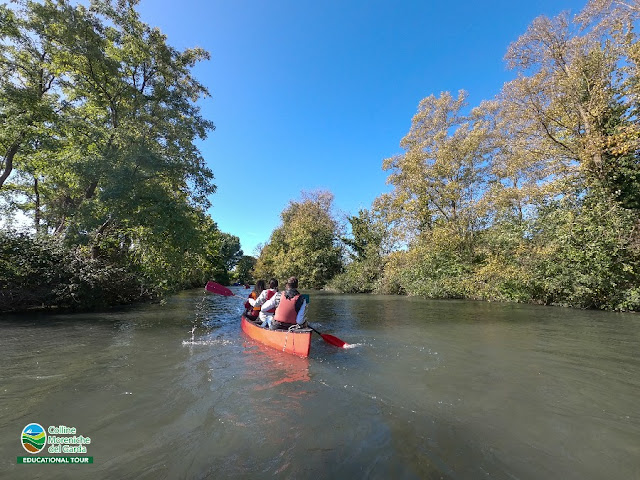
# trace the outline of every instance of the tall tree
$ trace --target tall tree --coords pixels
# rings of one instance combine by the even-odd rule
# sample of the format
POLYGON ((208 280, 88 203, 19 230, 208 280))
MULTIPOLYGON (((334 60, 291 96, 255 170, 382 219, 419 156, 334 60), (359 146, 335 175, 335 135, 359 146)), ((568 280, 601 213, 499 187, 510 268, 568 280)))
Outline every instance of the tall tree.
POLYGON ((226 233, 220 233, 221 244, 219 250, 222 263, 225 267, 228 272, 233 269, 243 257, 243 252, 240 246, 240 240, 237 236, 226 233))
POLYGON ((57 15, 60 5, 49 1, 42 4, 36 2, 18 1, 14 8, 0 7, 2 22, 0 46, 0 64, 2 71, 0 78, 0 95, 3 100, 0 104, 0 141, 4 156, 0 168, 0 192, 5 200, 12 200, 15 194, 35 198, 37 202, 16 203, 19 207, 30 213, 35 209, 36 229, 39 225, 41 211, 37 206, 46 200, 45 172, 49 173, 57 169, 61 159, 53 160, 53 150, 62 148, 65 113, 72 107, 63 93, 66 73, 58 61, 60 47, 46 29, 57 15), (53 142, 55 149, 49 148, 53 142), (7 183, 11 176, 12 183, 7 183))
POLYGON ((273 276, 281 280, 293 275, 298 277, 302 288, 320 288, 342 268, 342 251, 338 242, 340 233, 339 224, 334 218, 332 212, 333 195, 328 191, 312 193, 303 193, 301 201, 291 201, 288 207, 281 213, 282 223, 272 234, 269 241, 262 249, 254 270, 255 278, 267 278, 273 276))
POLYGON ((460 91, 456 99, 448 92, 443 92, 440 97, 430 96, 420 102, 417 113, 413 117, 411 129, 401 142, 404 153, 384 160, 382 169, 391 171, 387 181, 394 186, 394 191, 377 201, 377 208, 385 211, 391 220, 398 220, 405 238, 409 240, 432 229, 436 222, 448 224, 458 231, 461 237, 470 238, 477 229, 482 218, 478 203, 482 195, 486 180, 485 142, 487 131, 472 116, 462 113, 466 103, 466 92, 460 91))
POLYGON ((345 266, 344 271, 333 278, 329 286, 340 291, 352 293, 361 292, 371 292, 376 290, 378 281, 383 272, 385 261, 384 256, 390 252, 389 239, 389 233, 379 212, 372 212, 366 209, 361 209, 356 216, 347 216, 351 229, 351 235, 342 237, 351 261, 345 266))
POLYGON ((371 257, 379 257, 386 252, 388 232, 382 220, 377 212, 372 212, 366 209, 360 209, 357 216, 348 216, 347 219, 351 227, 351 236, 341 238, 350 250, 350 255, 353 261, 364 260, 371 257))
POLYGON ((138 0, 90 0, 89 4, 67 0, 16 0, 11 8, 0 6, 0 177, 0 198, 13 209, 21 209, 33 218, 39 231, 56 235, 69 245, 84 249, 94 259, 135 265, 139 274, 161 290, 168 290, 205 276, 207 252, 213 249, 218 257, 223 243, 215 223, 203 214, 209 203, 207 196, 215 191, 212 175, 195 143, 215 128, 201 113, 196 102, 209 92, 190 72, 197 62, 210 58, 207 52, 198 48, 179 51, 169 45, 164 34, 142 22, 136 10, 138 0))
MULTIPOLYGON (((518 79, 506 85, 502 96, 511 106, 514 115, 531 121, 537 127, 540 144, 552 166, 552 179, 558 188, 549 190, 550 195, 569 193, 585 188, 608 187, 622 172, 617 166, 620 159, 612 146, 616 132, 635 130, 630 120, 633 116, 619 66, 627 61, 617 43, 611 40, 612 31, 603 31, 602 27, 591 28, 570 19, 566 13, 551 19, 544 17, 537 18, 520 38, 510 46, 506 58, 510 66, 520 72, 518 79)), ((616 194, 616 188, 609 188, 611 193, 616 194)))
MULTIPOLYGON (((151 201, 158 201, 162 196, 169 204, 176 199, 201 207, 208 207, 207 195, 214 191, 212 175, 193 142, 214 128, 211 122, 202 118, 194 102, 209 92, 189 74, 195 63, 209 56, 202 49, 190 49, 180 52, 169 46, 164 35, 141 22, 135 8, 137 0, 120 1, 94 0, 89 8, 73 5, 67 0, 47 0, 43 4, 20 0, 19 18, 38 20, 13 22, 20 25, 5 35, 5 56, 22 60, 35 49, 18 39, 23 37, 45 48, 45 66, 55 72, 58 77, 49 76, 44 85, 55 85, 57 104, 52 109, 58 113, 56 129, 31 129, 31 142, 21 141, 21 161, 17 169, 38 181, 39 196, 47 205, 42 220, 53 232, 73 235, 82 231, 95 238, 120 222, 143 224, 151 201), (44 146, 52 137, 60 143, 44 157, 35 155, 34 142, 44 146)), ((31 72, 26 67, 15 68, 13 83, 43 85, 42 79, 31 80, 24 72, 31 72)), ((4 126, 22 139, 24 128, 12 118, 4 126)), ((27 116, 27 124, 42 116, 32 105, 27 116)), ((5 84, 2 90, 5 96, 16 90, 5 84)), ((44 66, 41 62, 30 68, 41 72, 44 66)), ((7 112, 16 108, 16 100, 6 106, 7 112)), ((15 187, 25 180, 18 175, 15 187)), ((38 97, 37 93, 30 92, 30 98, 38 97)), ((23 191, 31 187, 22 184, 23 191)))
POLYGON ((488 133, 486 141, 490 160, 487 172, 487 188, 483 196, 483 207, 490 223, 506 221, 521 224, 535 212, 536 205, 549 194, 546 186, 555 173, 552 167, 552 154, 544 148, 538 134, 537 124, 532 120, 519 115, 510 100, 501 95, 491 101, 484 101, 477 110, 488 133))
POLYGON ((52 136, 58 121, 61 106, 59 93, 61 85, 61 76, 53 60, 53 47, 51 41, 43 32, 43 26, 50 16, 41 8, 32 6, 23 10, 10 8, 0 4, 0 189, 7 189, 5 185, 12 173, 17 169, 19 174, 33 178, 34 167, 22 153, 32 153, 37 145, 43 143, 52 136))
POLYGON ((593 35, 597 35, 614 51, 617 58, 615 76, 616 102, 607 118, 605 128, 607 133, 604 163, 606 179, 604 186, 610 195, 619 201, 623 207, 640 211, 640 124, 637 120, 640 113, 640 46, 637 30, 640 19, 640 3, 636 0, 591 0, 577 19, 583 29, 593 35))
POLYGON ((243 255, 238 262, 235 268, 234 277, 237 281, 243 284, 247 284, 254 283, 254 279, 252 273, 257 260, 255 257, 243 255))

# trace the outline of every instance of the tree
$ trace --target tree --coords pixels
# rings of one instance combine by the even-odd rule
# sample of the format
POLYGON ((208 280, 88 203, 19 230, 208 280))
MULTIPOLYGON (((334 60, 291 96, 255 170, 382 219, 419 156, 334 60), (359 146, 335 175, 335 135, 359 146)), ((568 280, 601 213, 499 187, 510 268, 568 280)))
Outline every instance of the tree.
POLYGON ((535 234, 532 240, 531 259, 528 266, 531 270, 530 288, 532 298, 543 303, 588 308, 623 310, 640 310, 640 250, 632 233, 638 229, 637 216, 631 211, 608 203, 594 196, 589 196, 583 199, 566 198, 560 201, 550 202, 542 208, 534 224, 535 234))
POLYGON ((268 278, 273 276, 281 280, 296 275, 302 288, 322 288, 342 267, 342 251, 338 243, 339 227, 331 212, 333 196, 329 191, 312 193, 303 193, 301 201, 291 201, 288 207, 281 213, 282 225, 274 230, 269 241, 262 249, 254 270, 254 278, 268 278))
POLYGON ((227 271, 229 271, 233 269, 243 257, 243 252, 240 246, 240 239, 236 236, 226 233, 220 233, 221 243, 219 253, 221 260, 227 271))
POLYGON ((352 260, 364 260, 370 257, 374 256, 378 257, 383 251, 385 241, 388 237, 388 233, 385 226, 382 221, 375 213, 365 209, 360 209, 357 216, 348 216, 347 218, 351 227, 351 237, 343 237, 342 241, 349 247, 352 260))
POLYGON ((37 140, 51 135, 51 128, 57 120, 59 105, 60 76, 52 62, 52 42, 42 33, 42 25, 47 19, 48 15, 39 8, 30 8, 23 12, 13 10, 6 5, 0 5, 0 145, 2 158, 0 162, 0 190, 13 171, 22 150, 34 144, 37 140))
POLYGON ((209 207, 207 196, 214 192, 213 177, 193 143, 214 128, 212 123, 202 118, 194 102, 209 92, 189 74, 195 63, 209 56, 201 48, 179 52, 167 45, 165 36, 141 22, 135 8, 137 0, 120 1, 94 0, 89 8, 74 6, 67 0, 46 1, 42 4, 20 0, 17 12, 5 13, 16 27, 3 30, 3 66, 9 74, 2 86, 2 95, 7 100, 1 114, 7 119, 0 134, 6 149, 3 175, 16 171, 15 182, 1 193, 30 193, 39 201, 23 204, 28 209, 36 203, 47 206, 34 212, 48 230, 68 236, 83 234, 93 243, 109 229, 122 228, 123 224, 144 224, 151 202, 186 202, 202 208, 209 207), (20 109, 26 112, 21 116, 15 113, 20 109), (27 85, 21 91, 15 85, 27 85), (50 70, 56 74, 41 74, 50 70))
POLYGON ((393 192, 377 202, 377 207, 385 212, 391 221, 397 221, 401 227, 399 234, 409 240, 432 229, 436 223, 452 224, 460 235, 470 241, 481 220, 478 202, 484 189, 485 175, 484 142, 487 132, 472 117, 461 113, 466 104, 466 93, 462 90, 455 99, 446 91, 438 98, 432 95, 421 101, 409 132, 400 142, 405 153, 384 160, 382 169, 391 171, 387 181, 394 186, 393 192))
POLYGON ((626 190, 615 187, 630 179, 637 163, 627 155, 638 148, 638 129, 634 111, 632 85, 629 69, 634 64, 633 49, 621 47, 632 38, 633 9, 624 9, 624 2, 591 2, 586 11, 580 16, 581 22, 569 20, 566 13, 552 19, 541 17, 537 18, 520 38, 510 46, 506 56, 509 66, 519 70, 519 78, 508 84, 503 91, 504 99, 510 103, 514 115, 531 121, 537 127, 540 143, 551 163, 552 180, 558 188, 549 189, 549 196, 560 194, 573 194, 577 189, 604 188, 620 201, 626 190), (608 3, 616 13, 616 19, 626 18, 626 24, 623 28, 620 23, 610 24, 609 19, 594 26, 588 24, 596 4, 608 3), (621 146, 621 140, 626 136, 630 138, 635 135, 634 146, 621 146), (619 27, 625 31, 625 41, 614 41, 619 27))
POLYGON ((520 38, 510 46, 506 59, 519 74, 517 79, 505 85, 498 100, 498 124, 502 125, 502 142, 493 163, 494 185, 492 201, 508 199, 537 206, 528 226, 524 224, 519 238, 504 233, 514 230, 505 225, 493 225, 486 238, 501 241, 501 253, 489 248, 488 262, 499 265, 490 276, 517 280, 519 292, 526 285, 528 296, 544 302, 586 307, 625 309, 637 308, 638 258, 638 209, 640 205, 640 128, 637 123, 638 103, 638 41, 634 27, 640 17, 638 2, 592 0, 581 14, 571 22, 565 13, 551 19, 544 17, 537 18, 520 38), (521 180, 516 184, 507 180, 513 173, 521 180))
POLYGON ((401 274, 392 274, 393 279, 385 279, 382 283, 396 289, 397 279, 401 282, 400 289, 412 294, 432 296, 457 297, 464 295, 458 285, 473 266, 477 236, 486 222, 483 194, 487 185, 488 155, 490 151, 489 134, 486 121, 477 109, 467 114, 462 111, 466 106, 466 92, 460 91, 456 99, 447 91, 436 97, 432 95, 422 100, 412 120, 411 130, 400 142, 405 153, 384 160, 383 169, 392 171, 387 180, 394 188, 392 192, 375 199, 374 208, 383 214, 389 223, 394 225, 394 236, 402 241, 408 249, 406 253, 394 256, 398 261, 391 265, 407 265, 401 274))
POLYGON ((252 273, 257 260, 255 257, 243 255, 238 262, 235 269, 234 275, 234 279, 238 282, 244 284, 251 284, 255 282, 252 273))
POLYGON ((350 261, 345 267, 344 272, 337 275, 330 281, 329 286, 340 291, 348 293, 365 292, 374 292, 378 287, 378 281, 382 275, 385 263, 384 256, 389 253, 389 233, 378 212, 372 212, 366 209, 361 209, 356 216, 347 216, 351 229, 351 236, 342 236, 342 241, 346 245, 350 261))
POLYGON ((605 121, 606 141, 604 161, 604 170, 606 179, 603 185, 606 191, 624 207, 629 209, 640 210, 640 125, 637 120, 640 113, 640 43, 636 32, 640 15, 640 4, 633 0, 591 0, 576 19, 584 30, 590 30, 591 35, 599 35, 614 51, 617 58, 615 77, 616 101, 605 121))
POLYGON ((77 254, 123 266, 159 292, 171 291, 225 269, 215 258, 230 256, 224 262, 231 266, 239 251, 221 252, 222 247, 233 249, 227 238, 220 237, 216 224, 203 213, 210 206, 208 196, 215 191, 212 175, 195 143, 215 128, 212 122, 202 117, 196 102, 209 92, 190 72, 197 62, 208 59, 210 54, 198 48, 179 51, 169 45, 164 34, 142 22, 136 9, 138 0, 91 0, 88 6, 68 0, 16 0, 11 8, 0 6, 0 199, 10 211, 22 210, 34 219, 35 228, 42 235, 54 235, 77 254))
POLYGON ((520 226, 535 212, 536 205, 550 194, 548 186, 555 173, 552 164, 553 155, 541 143, 536 122, 531 119, 518 114, 518 108, 502 94, 492 101, 484 101, 476 110, 488 134, 486 140, 490 160, 487 170, 487 187, 482 198, 482 205, 489 224, 504 222, 515 223, 520 226))

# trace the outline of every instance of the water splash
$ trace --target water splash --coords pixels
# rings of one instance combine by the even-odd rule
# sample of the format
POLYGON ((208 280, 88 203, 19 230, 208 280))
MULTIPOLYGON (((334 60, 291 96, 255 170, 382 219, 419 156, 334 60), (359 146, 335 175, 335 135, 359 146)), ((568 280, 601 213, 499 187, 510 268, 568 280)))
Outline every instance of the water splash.
POLYGON ((233 341, 228 340, 215 339, 217 340, 183 340, 182 343, 183 346, 196 346, 194 345, 203 346, 222 345, 224 346, 233 344, 233 341))

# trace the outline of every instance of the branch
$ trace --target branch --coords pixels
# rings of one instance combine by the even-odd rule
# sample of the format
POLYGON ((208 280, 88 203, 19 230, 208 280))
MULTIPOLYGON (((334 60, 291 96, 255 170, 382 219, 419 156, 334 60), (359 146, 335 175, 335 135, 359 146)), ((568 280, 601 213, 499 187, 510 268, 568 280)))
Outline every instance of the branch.
POLYGON ((11 173, 13 168, 13 160, 15 156, 18 151, 20 146, 22 136, 21 134, 20 138, 13 143, 5 155, 3 161, 4 166, 4 170, 0 176, 0 189, 11 173))

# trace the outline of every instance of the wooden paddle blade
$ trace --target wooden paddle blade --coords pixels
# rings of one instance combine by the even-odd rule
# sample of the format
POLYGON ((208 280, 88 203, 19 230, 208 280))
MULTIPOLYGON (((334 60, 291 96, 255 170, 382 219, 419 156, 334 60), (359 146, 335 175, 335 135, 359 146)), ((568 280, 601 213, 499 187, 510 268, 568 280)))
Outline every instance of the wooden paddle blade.
POLYGON ((326 342, 341 348, 343 348, 348 345, 347 343, 335 336, 327 334, 321 334, 321 336, 326 342))
POLYGON ((217 283, 210 281, 205 286, 206 291, 217 294, 225 296, 234 296, 235 294, 229 289, 217 283))

